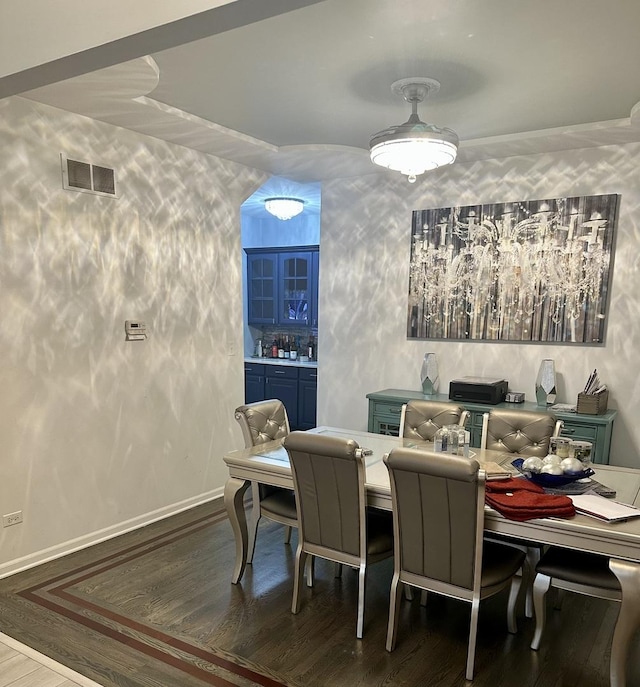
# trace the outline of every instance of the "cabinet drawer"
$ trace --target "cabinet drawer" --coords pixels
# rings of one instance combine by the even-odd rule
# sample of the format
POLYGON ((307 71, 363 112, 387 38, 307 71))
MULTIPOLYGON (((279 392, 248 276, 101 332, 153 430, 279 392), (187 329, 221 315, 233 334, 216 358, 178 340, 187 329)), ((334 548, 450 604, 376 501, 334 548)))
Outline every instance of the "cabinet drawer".
POLYGON ((313 368, 299 368, 299 379, 302 381, 317 381, 317 369, 313 368))
POLYGON ((561 436, 579 440, 596 441, 598 434, 598 428, 593 425, 588 425, 574 424, 565 422, 565 424, 561 432, 561 436))
POLYGON ((272 378, 289 379, 298 379, 298 367, 286 366, 264 365, 266 377, 272 378))
POLYGON ((402 410, 402 404, 396 404, 384 402, 374 402, 374 409, 373 411, 374 415, 379 416, 383 415, 390 416, 397 416, 398 420, 399 420, 402 410))
POLYGON ((265 364, 245 363, 244 368, 245 374, 261 375, 265 375, 265 364))

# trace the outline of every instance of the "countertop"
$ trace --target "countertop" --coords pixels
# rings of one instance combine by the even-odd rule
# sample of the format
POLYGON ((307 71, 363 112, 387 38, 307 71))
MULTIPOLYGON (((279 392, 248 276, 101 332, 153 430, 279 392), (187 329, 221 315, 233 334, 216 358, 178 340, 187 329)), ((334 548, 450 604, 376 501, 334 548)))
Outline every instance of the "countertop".
POLYGON ((243 358, 245 359, 243 360, 250 363, 272 365, 279 365, 295 367, 317 368, 318 364, 317 361, 302 361, 298 359, 294 360, 277 358, 269 358, 253 356, 243 358))

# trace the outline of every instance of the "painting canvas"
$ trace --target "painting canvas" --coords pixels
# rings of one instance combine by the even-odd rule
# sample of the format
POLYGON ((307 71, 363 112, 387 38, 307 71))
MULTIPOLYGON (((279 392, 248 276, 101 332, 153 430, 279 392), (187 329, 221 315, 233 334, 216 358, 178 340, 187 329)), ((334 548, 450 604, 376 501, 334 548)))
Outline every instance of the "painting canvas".
POLYGON ((412 218, 408 319, 408 338, 492 341, 545 342, 573 344, 603 344, 606 327, 608 297, 619 196, 611 194, 454 207, 414 211, 412 218))

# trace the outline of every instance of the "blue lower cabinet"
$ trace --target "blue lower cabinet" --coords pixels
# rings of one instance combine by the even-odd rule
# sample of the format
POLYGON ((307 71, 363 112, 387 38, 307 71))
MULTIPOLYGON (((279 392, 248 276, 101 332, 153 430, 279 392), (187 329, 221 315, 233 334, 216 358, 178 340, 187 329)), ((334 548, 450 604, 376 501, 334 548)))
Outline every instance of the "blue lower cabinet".
POLYGON ((265 398, 276 398, 280 400, 284 403, 288 416, 291 429, 298 429, 298 368, 291 366, 284 366, 266 365, 265 394, 265 398))
POLYGON ((317 426, 316 416, 317 414, 317 369, 311 369, 301 368, 299 372, 298 389, 298 417, 299 429, 306 430, 311 429, 317 426))
POLYGON ((250 403, 265 400, 265 365, 259 364, 251 364, 245 363, 245 403, 250 403))
POLYGON ((306 430, 316 427, 317 389, 317 368, 306 368, 289 365, 277 365, 254 363, 245 363, 245 403, 251 403, 274 398, 282 401, 286 408, 291 430, 306 430))

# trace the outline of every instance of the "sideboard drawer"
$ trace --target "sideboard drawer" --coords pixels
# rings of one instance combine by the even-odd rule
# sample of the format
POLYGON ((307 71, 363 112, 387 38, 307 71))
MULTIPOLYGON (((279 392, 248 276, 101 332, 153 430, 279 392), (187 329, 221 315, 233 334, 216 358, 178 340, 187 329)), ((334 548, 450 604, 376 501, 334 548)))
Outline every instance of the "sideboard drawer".
POLYGON ((399 420, 402 410, 402 404, 385 403, 381 402, 374 402, 374 413, 377 415, 383 415, 395 417, 399 420))
POLYGON ((595 441, 598 436, 598 427, 591 425, 586 425, 569 423, 565 421, 564 426, 561 431, 561 436, 578 440, 595 441))

